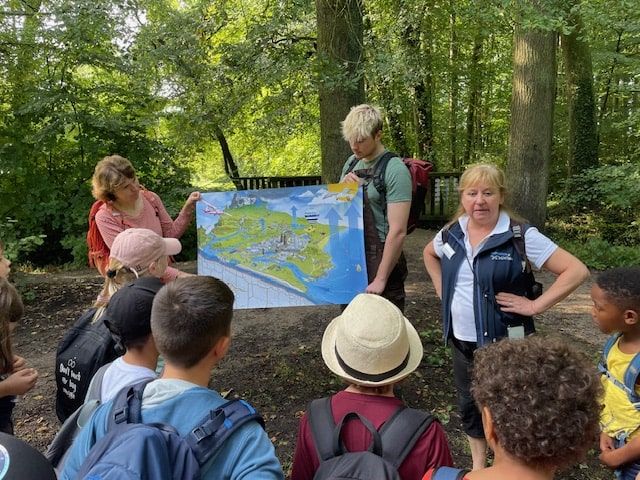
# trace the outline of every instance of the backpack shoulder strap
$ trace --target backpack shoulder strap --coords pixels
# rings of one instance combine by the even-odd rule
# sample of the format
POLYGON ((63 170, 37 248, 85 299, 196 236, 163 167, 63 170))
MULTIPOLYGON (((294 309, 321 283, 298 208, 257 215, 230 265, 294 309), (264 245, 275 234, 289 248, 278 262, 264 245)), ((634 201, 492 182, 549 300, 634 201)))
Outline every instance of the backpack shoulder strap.
POLYGON ((201 466, 216 454, 227 439, 241 426, 252 421, 258 422, 263 429, 265 425, 264 421, 256 409, 243 399, 234 399, 209 412, 185 438, 185 439, 201 466))
POLYGON ((529 273, 532 269, 531 265, 526 254, 526 247, 525 240, 524 236, 530 225, 524 224, 511 219, 510 222, 510 228, 513 234, 513 240, 514 246, 516 250, 521 258, 523 263, 523 272, 529 273))
POLYGON ((388 164, 391 159, 395 157, 399 157, 399 155, 395 153, 389 151, 385 151, 381 157, 376 163, 373 174, 373 180, 374 186, 380 195, 382 199, 382 203, 386 205, 386 188, 385 179, 386 171, 388 164))
POLYGON ((323 397, 325 398, 316 399, 311 402, 307 410, 308 421, 310 426, 313 439, 320 462, 331 458, 335 455, 333 447, 333 433, 336 426, 331 408, 331 397, 323 397))
POLYGON ((351 155, 348 160, 348 164, 347 169, 345 173, 345 175, 351 172, 355 167, 359 160, 355 155, 351 155))
POLYGON ((640 410, 640 397, 636 392, 636 386, 640 372, 640 353, 636 354, 630 362, 626 369, 621 382, 610 373, 607 366, 607 358, 612 348, 621 335, 620 333, 615 333, 609 337, 605 343, 600 361, 598 364, 598 370, 611 382, 626 393, 628 399, 637 410, 640 410))
POLYGON ((636 392, 636 385, 640 372, 640 352, 633 357, 633 358, 627 367, 624 376, 624 383, 627 393, 629 399, 636 409, 640 411, 640 396, 636 392))
POLYGON ((86 402, 75 411, 65 420, 47 449, 44 455, 55 469, 63 465, 63 461, 66 457, 73 442, 80 430, 86 423, 86 421, 100 404, 100 402, 95 400, 86 402))
POLYGON ((144 388, 154 379, 146 379, 136 384, 122 388, 114 397, 110 413, 108 419, 107 432, 116 426, 123 423, 141 423, 141 413, 142 399, 144 388))
POLYGON ((449 227, 444 227, 442 230, 442 241, 443 245, 447 244, 448 242, 449 234, 450 232, 449 227))
POLYGON ((622 333, 614 333, 613 335, 609 336, 603 348, 601 359, 599 366, 606 370, 607 366, 607 359, 608 355, 616 341, 618 340, 622 333))
POLYGON ((463 480, 464 476, 469 471, 452 467, 442 466, 435 469, 431 478, 431 480, 463 480))
POLYGON ((101 391, 104 375, 106 371, 113 362, 109 362, 98 369, 94 375, 89 386, 85 399, 85 403, 91 400, 101 400, 101 391))
POLYGON ((422 435, 433 422, 435 418, 430 414, 423 411, 402 406, 386 421, 380 430, 380 433, 382 438, 383 458, 393 464, 397 470, 398 469, 417 442, 422 435))

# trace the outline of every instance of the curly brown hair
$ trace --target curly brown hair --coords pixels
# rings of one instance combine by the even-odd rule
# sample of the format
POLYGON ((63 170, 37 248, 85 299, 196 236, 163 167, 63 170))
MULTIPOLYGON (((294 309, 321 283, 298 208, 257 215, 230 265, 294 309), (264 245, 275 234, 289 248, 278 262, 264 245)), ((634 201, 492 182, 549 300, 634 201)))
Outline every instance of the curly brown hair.
POLYGON ((581 459, 597 438, 602 388, 598 373, 594 365, 582 354, 561 340, 545 337, 534 336, 519 340, 504 340, 479 350, 475 353, 472 390, 475 400, 480 407, 487 407, 491 414, 498 442, 507 452, 530 466, 537 467, 566 467, 581 459))

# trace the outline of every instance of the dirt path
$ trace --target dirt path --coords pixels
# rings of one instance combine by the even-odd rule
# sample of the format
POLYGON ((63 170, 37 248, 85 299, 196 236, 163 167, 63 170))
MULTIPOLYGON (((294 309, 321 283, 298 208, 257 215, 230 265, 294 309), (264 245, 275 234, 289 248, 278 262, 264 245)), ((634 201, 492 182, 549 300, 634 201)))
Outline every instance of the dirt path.
MULTIPOLYGON (((233 388, 236 395, 249 399, 261 412, 266 420, 269 434, 286 471, 290 467, 299 417, 311 399, 329 394, 341 388, 341 382, 329 375, 321 360, 319 346, 323 330, 329 321, 340 312, 336 306, 240 310, 234 314, 232 347, 228 356, 214 373, 210 386, 222 392, 233 388)), ((25 318, 15 335, 16 350, 41 372, 37 387, 20 399, 15 411, 16 434, 43 451, 59 425, 54 413, 55 387, 53 368, 56 347, 62 334, 92 302, 102 283, 92 270, 47 274, 17 274, 15 280, 27 303, 25 318)), ((453 407, 454 403, 448 350, 442 346, 440 326, 439 303, 424 270, 421 258, 422 249, 435 232, 419 230, 408 237, 406 250, 409 266, 407 317, 415 324, 423 339, 425 355, 421 368, 402 385, 401 394, 410 405, 432 410, 442 422, 449 436, 456 461, 461 465, 468 464, 469 458, 453 407)), ((562 335, 595 357, 605 338, 593 327, 589 312, 589 282, 566 300, 543 315, 537 323, 542 334, 562 335)), ((566 479, 588 479, 612 478, 611 474, 598 467, 593 453, 585 463, 559 476, 566 479)), ((194 271, 194 261, 179 265, 183 270, 194 271)), ((539 278, 547 285, 552 281, 552 276, 541 274, 539 278)))

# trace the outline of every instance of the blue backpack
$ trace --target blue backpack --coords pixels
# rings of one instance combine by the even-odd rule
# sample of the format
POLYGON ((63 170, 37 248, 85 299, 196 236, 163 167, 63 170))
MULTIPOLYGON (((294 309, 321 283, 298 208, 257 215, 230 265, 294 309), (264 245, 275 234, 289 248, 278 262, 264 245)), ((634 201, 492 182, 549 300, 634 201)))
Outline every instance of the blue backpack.
POLYGON ((610 351, 613 346, 620 337, 621 333, 616 333, 608 338, 603 349, 602 357, 598 367, 599 371, 604 375, 615 385, 626 393, 629 400, 636 410, 640 410, 640 396, 636 394, 635 388, 640 372, 640 353, 636 354, 627 367, 624 374, 622 383, 610 373, 607 367, 607 358, 610 351))
POLYGON ((141 407, 144 388, 150 380, 123 389, 115 396, 109 416, 106 434, 95 443, 81 467, 76 478, 88 480, 123 480, 127 479, 154 480, 199 480, 201 467, 217 453, 226 440, 241 426, 250 421, 257 421, 264 428, 263 419, 253 407, 243 400, 232 400, 209 412, 189 433, 182 437, 172 425, 156 423, 150 424, 141 423, 141 407))
POLYGON ((450 467, 443 466, 435 469, 431 478, 431 480, 460 480, 464 479, 464 475, 469 472, 466 470, 450 467))

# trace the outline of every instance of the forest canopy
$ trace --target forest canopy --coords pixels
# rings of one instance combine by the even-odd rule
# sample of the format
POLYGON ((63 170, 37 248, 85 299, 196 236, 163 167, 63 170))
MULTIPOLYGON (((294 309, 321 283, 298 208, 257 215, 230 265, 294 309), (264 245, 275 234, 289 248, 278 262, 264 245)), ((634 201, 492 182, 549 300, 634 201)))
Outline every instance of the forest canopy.
MULTIPOLYGON (((549 204, 556 220, 578 214, 581 221, 558 221, 550 224, 570 242, 589 238, 622 246, 640 243, 637 195, 615 195, 613 191, 638 191, 640 156, 640 12, 635 2, 592 0, 511 2, 507 0, 476 1, 304 0, 116 0, 7 0, 0 8, 0 237, 22 258, 37 263, 85 262, 86 219, 91 199, 89 183, 96 161, 115 152, 132 160, 144 186, 159 193, 171 211, 176 213, 189 190, 234 189, 230 176, 328 175, 326 160, 322 160, 320 91, 363 85, 365 101, 382 106, 386 114, 384 144, 399 153, 431 160, 439 171, 458 171, 472 162, 489 161, 508 167, 512 123, 515 49, 521 31, 550 36, 552 47, 540 47, 539 54, 551 56, 554 75, 550 155, 548 163, 549 204), (325 41, 317 34, 320 6, 338 11, 348 5, 361 23, 361 54, 355 71, 318 53, 325 41), (611 189, 600 183, 606 177, 611 189)), ((346 159, 334 154, 328 164, 341 165, 346 159)))

